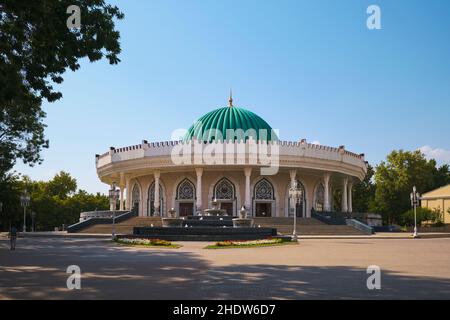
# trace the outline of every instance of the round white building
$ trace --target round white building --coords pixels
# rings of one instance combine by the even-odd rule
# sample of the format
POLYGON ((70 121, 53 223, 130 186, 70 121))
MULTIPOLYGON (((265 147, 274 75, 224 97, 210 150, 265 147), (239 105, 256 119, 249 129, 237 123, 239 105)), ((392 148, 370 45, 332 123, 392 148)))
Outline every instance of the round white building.
POLYGON ((111 147, 109 151, 101 155, 96 155, 96 166, 98 175, 101 181, 111 185, 115 183, 120 189, 120 210, 129 210, 136 206, 139 216, 166 216, 169 209, 174 208, 179 216, 195 215, 208 208, 213 198, 218 201, 222 209, 226 209, 229 215, 237 215, 241 207, 245 206, 251 216, 260 217, 288 217, 294 214, 289 195, 289 188, 296 180, 305 197, 297 206, 297 217, 311 218, 311 211, 331 211, 333 207, 332 198, 333 189, 341 189, 341 212, 352 212, 352 186, 364 178, 367 170, 367 163, 363 155, 346 151, 343 145, 337 148, 308 143, 304 140, 293 142, 279 141, 276 134, 266 121, 250 111, 233 106, 231 96, 229 106, 217 109, 201 117, 188 131, 182 141, 148 142, 144 140, 141 144, 120 148, 111 147))

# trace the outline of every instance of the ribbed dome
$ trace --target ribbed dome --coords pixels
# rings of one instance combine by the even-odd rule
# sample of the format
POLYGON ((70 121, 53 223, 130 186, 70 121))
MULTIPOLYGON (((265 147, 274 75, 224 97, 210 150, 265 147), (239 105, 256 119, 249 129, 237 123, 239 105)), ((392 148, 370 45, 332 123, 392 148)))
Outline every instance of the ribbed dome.
MULTIPOLYGON (((231 106, 233 107, 224 107, 210 112, 198 119, 188 131, 183 140, 184 141, 189 141, 194 137, 200 141, 209 142, 217 140, 227 140, 227 130, 233 129, 235 132, 240 129, 244 132, 245 136, 242 139, 248 140, 249 130, 253 129, 257 140, 266 140, 270 141, 276 136, 272 137, 272 129, 268 123, 256 114, 242 108, 231 106), (265 134, 261 134, 260 130, 265 130, 267 137, 265 134)), ((241 139, 236 137, 233 139, 241 139)))

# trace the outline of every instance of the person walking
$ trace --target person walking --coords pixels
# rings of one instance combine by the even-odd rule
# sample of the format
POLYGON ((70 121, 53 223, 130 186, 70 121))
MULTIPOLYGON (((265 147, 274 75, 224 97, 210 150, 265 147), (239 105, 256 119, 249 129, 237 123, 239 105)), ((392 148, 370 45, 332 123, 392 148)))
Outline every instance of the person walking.
POLYGON ((13 225, 10 229, 9 235, 10 239, 10 250, 15 250, 16 244, 17 234, 17 230, 13 225))

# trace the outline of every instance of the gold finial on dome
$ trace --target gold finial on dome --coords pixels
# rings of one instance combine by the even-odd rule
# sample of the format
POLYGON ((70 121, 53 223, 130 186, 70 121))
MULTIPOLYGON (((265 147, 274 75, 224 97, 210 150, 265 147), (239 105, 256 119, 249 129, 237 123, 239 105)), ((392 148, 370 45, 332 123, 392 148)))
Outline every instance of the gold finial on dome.
POLYGON ((230 89, 229 103, 229 107, 233 107, 233 101, 232 94, 232 90, 230 89))

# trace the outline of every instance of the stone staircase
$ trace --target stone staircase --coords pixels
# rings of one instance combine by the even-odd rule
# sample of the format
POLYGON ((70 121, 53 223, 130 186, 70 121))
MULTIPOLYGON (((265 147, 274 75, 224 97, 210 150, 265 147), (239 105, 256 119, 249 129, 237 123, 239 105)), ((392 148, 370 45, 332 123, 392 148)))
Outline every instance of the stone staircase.
MULTIPOLYGON (((152 225, 156 227, 161 227, 162 225, 160 217, 133 217, 125 221, 118 223, 116 223, 115 228, 117 234, 133 234, 133 227, 146 227, 152 225)), ((108 234, 112 232, 112 224, 96 224, 83 229, 77 232, 79 233, 102 234, 108 234)))
MULTIPOLYGON (((297 218, 297 233, 300 235, 364 235, 363 232, 351 226, 343 225, 330 225, 323 223, 316 219, 312 218, 297 218)), ((274 218, 255 218, 255 225, 263 227, 269 227, 276 228, 278 233, 286 235, 292 234, 293 230, 293 218, 276 217, 274 218)))
MULTIPOLYGON (((364 233, 353 227, 345 225, 329 225, 321 222, 313 218, 297 218, 297 231, 299 235, 364 235, 364 233)), ((116 234, 133 234, 133 227, 148 227, 152 225, 155 227, 161 227, 161 217, 132 217, 132 218, 116 224, 116 234)), ((278 217, 268 218, 261 218, 255 218, 255 225, 264 228, 276 228, 278 233, 286 235, 292 234, 293 230, 293 218, 278 217)), ((98 224, 96 225, 89 226, 77 232, 79 233, 102 234, 109 234, 112 230, 112 224, 98 224)))

